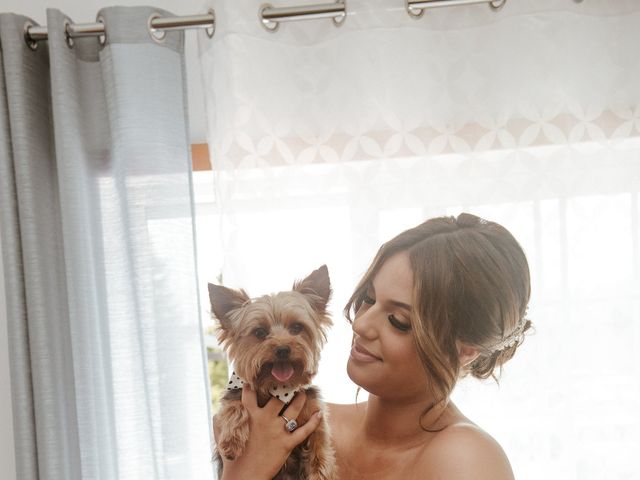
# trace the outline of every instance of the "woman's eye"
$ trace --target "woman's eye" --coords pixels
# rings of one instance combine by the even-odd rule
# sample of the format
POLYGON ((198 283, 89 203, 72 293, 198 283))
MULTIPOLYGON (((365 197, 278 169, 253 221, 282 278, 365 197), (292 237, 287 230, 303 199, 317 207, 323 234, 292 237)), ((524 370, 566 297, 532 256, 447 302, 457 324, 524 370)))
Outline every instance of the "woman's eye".
POLYGON ((300 334, 304 329, 304 326, 300 323, 293 323, 289 328, 290 333, 294 335, 300 334))
POLYGON ((410 325, 402 322, 397 319, 394 315, 389 315, 388 318, 389 321, 393 327, 403 332, 406 332, 410 330, 410 325))
POLYGON ((375 304, 375 299, 370 296, 365 292, 362 297, 363 304, 364 303, 371 305, 375 304))
POLYGON ((265 339, 268 334, 268 330, 262 327, 258 327, 253 331, 253 335, 259 339, 265 339))

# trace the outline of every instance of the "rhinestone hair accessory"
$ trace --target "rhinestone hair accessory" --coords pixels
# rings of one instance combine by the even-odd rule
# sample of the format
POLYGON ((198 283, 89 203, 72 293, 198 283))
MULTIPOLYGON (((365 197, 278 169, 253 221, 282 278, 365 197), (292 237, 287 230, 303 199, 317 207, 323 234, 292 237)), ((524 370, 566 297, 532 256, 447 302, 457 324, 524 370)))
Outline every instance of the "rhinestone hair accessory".
POLYGON ((524 315, 520 320, 511 334, 506 337, 493 347, 491 349, 492 352, 496 352, 504 350, 510 348, 518 342, 521 338, 523 334, 526 325, 529 320, 527 317, 528 307, 524 315))

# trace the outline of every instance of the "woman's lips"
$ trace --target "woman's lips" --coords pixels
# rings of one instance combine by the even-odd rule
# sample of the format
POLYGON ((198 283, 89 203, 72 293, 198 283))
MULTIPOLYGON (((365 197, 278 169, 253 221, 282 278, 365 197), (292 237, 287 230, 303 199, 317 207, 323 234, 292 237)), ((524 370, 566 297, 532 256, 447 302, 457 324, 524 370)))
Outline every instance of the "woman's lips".
POLYGON ((354 360, 362 362, 377 362, 382 360, 373 354, 363 347, 356 342, 354 342, 352 346, 350 355, 354 360))

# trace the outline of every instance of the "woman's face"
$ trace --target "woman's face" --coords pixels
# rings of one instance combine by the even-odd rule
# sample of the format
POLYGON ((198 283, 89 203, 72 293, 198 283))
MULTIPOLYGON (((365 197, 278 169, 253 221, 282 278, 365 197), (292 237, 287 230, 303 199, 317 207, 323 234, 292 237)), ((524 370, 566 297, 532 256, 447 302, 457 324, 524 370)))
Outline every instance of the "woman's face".
POLYGON ((408 255, 404 252, 399 252, 385 261, 369 286, 360 309, 356 313, 352 326, 354 332, 351 352, 348 362, 347 371, 352 381, 372 394, 384 397, 410 398, 418 395, 422 397, 427 390, 427 379, 410 332, 410 321, 413 285, 413 276, 408 255))

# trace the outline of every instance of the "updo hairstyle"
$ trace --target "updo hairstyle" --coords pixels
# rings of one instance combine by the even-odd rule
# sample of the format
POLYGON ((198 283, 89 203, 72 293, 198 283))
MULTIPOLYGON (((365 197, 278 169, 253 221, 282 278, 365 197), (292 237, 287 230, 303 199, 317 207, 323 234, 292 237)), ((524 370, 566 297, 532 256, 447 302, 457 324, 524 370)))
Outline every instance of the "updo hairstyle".
POLYGON ((467 374, 483 379, 491 377, 498 381, 497 370, 514 355, 531 323, 525 316, 530 296, 530 275, 527 261, 523 250, 511 233, 500 225, 463 212, 457 217, 444 217, 434 218, 404 232, 382 245, 367 272, 359 283, 344 309, 345 316, 350 321, 361 306, 368 287, 384 262, 396 253, 404 252, 408 254, 413 274, 411 332, 435 398, 447 400, 458 379, 467 374), (460 364, 456 341, 475 347, 481 353, 472 363, 464 368, 460 364))

